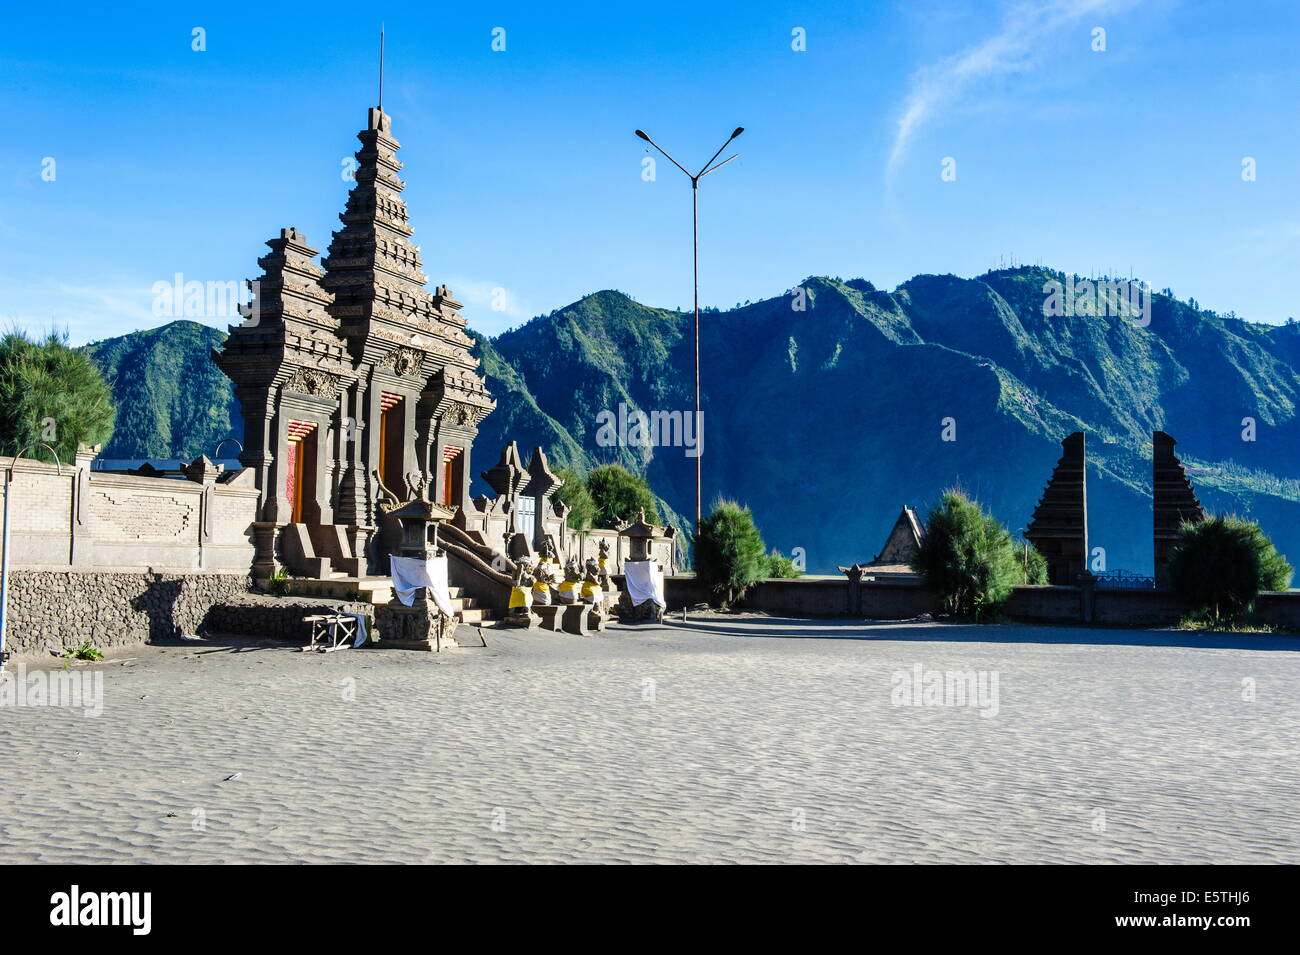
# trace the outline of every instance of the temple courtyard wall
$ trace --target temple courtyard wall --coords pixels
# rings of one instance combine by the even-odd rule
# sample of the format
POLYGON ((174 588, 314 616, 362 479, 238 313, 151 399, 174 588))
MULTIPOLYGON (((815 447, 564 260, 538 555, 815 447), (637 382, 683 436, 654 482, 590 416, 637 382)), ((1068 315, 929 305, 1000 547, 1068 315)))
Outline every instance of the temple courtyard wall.
MULTIPOLYGON (((862 582, 856 586, 844 578, 810 576, 792 579, 769 579, 756 584, 741 603, 739 608, 778 616, 894 620, 908 620, 938 611, 936 595, 914 580, 886 579, 862 582)), ((1121 627, 1155 627, 1175 625, 1189 613, 1175 595, 1167 591, 1095 589, 1091 595, 1091 620, 1083 589, 1077 586, 1025 586, 1015 587, 1003 613, 1006 619, 1017 622, 1069 625, 1086 624, 1121 627)), ((1247 624, 1300 632, 1300 591, 1261 593, 1247 624)), ((691 575, 665 577, 666 600, 670 612, 708 602, 709 594, 691 575)))
MULTIPOLYGON (((199 630, 214 606, 247 598, 253 547, 250 533, 259 494, 252 485, 218 483, 214 472, 200 481, 94 472, 85 458, 56 469, 55 465, 22 458, 15 463, 9 502, 10 538, 7 649, 19 655, 44 654, 89 642, 99 648, 128 646, 199 630)), ((0 480, 0 505, 6 491, 0 480)))
MULTIPOLYGON (((52 464, 24 459, 14 464, 10 507, 10 569, 91 572, 150 572, 248 575, 255 554, 251 531, 259 493, 243 473, 212 472, 201 481, 91 471, 88 458, 62 467, 62 474, 52 464), (217 483, 220 476, 236 479, 228 483, 217 483)), ((0 503, 5 492, 0 480, 0 503)))
MULTIPOLYGON (((62 468, 25 458, 15 463, 9 514, 11 525, 8 648, 19 655, 43 654, 88 642, 100 648, 127 646, 203 631, 305 641, 303 616, 337 605, 355 611, 368 608, 313 597, 290 600, 250 594, 250 570, 254 555, 252 529, 259 495, 247 473, 201 472, 186 480, 91 471, 87 458, 62 468)), ((935 596, 914 580, 882 578, 855 583, 839 576, 760 581, 745 599, 743 608, 777 616, 909 620, 937 610, 935 596)), ((1023 586, 1015 588, 1006 608, 1007 619, 1031 623, 1141 627, 1175 625, 1187 612, 1172 594, 1160 591, 1095 589, 1088 595, 1078 586, 1023 586)), ((1300 592, 1261 594, 1249 623, 1300 631, 1300 592)), ((600 541, 608 542, 614 570, 620 567, 626 542, 611 531, 566 535, 565 547, 580 557, 597 556, 600 541)), ((705 603, 709 596, 691 575, 666 577, 669 610, 705 603)), ((657 542, 660 562, 671 568, 673 555, 668 542, 657 542)))
POLYGON ((247 575, 211 573, 169 574, 18 570, 10 573, 9 613, 6 644, 11 652, 21 655, 44 655, 88 642, 100 649, 137 645, 197 633, 215 606, 241 601, 248 595, 250 581, 247 575))

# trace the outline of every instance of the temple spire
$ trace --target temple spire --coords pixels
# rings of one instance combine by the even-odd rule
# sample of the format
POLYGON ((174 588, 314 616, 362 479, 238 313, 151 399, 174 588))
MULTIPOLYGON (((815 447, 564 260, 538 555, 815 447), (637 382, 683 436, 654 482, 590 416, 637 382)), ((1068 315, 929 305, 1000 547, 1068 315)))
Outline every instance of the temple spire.
POLYGON ((379 75, 378 108, 381 113, 383 109, 383 70, 384 60, 385 30, 383 22, 381 20, 381 37, 379 61, 379 75))

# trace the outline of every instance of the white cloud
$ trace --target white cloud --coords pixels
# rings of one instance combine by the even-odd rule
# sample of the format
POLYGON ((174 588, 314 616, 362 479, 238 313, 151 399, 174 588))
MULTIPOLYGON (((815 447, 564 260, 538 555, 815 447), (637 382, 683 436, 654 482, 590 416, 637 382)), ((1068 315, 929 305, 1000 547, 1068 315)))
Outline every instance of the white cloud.
MULTIPOLYGON (((938 63, 924 66, 913 75, 910 89, 901 106, 899 119, 886 170, 887 189, 892 189, 894 179, 918 130, 935 119, 981 81, 1004 75, 1031 70, 1043 64, 1047 38, 1066 28, 1083 26, 1086 18, 1115 12, 1132 6, 1141 0, 1021 0, 1005 7, 999 31, 992 36, 938 63)), ((1086 35, 1080 42, 1091 40, 1086 35)))
POLYGON ((20 327, 38 333, 52 328, 67 329, 73 344, 81 344, 161 324, 151 311, 153 292, 149 289, 122 285, 80 286, 54 281, 36 285, 0 280, 0 299, 8 306, 0 316, 0 325, 20 327))
POLYGON ((485 335, 494 336, 514 325, 533 317, 534 313, 527 302, 505 287, 497 283, 460 278, 452 278, 445 281, 450 288, 454 297, 466 305, 471 328, 485 335))

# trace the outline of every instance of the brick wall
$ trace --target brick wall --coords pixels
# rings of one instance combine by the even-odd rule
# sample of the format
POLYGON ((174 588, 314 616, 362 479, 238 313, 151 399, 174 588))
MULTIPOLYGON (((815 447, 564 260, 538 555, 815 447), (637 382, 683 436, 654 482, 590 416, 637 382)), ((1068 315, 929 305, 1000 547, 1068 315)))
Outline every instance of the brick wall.
MULTIPOLYGON (((24 459, 17 462, 10 488, 10 569, 137 571, 245 572, 251 567, 254 550, 249 530, 256 514, 257 492, 253 486, 219 484, 208 487, 193 481, 95 472, 76 466, 64 466, 61 475, 52 464, 24 459), (203 520, 204 508, 211 508, 210 520, 203 520)), ((0 505, 6 492, 0 480, 0 505)))

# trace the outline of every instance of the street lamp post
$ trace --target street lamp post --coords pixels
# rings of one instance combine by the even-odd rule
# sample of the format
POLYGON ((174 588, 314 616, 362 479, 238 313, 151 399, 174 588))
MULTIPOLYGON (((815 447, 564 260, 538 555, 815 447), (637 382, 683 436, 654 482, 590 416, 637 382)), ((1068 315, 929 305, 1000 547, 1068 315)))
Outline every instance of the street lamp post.
POLYGON ((4 491, 3 528, 0 532, 0 669, 3 669, 8 656, 5 646, 8 618, 7 606, 10 538, 10 507, 12 492, 13 469, 18 458, 33 447, 45 447, 54 458, 58 474, 61 475, 61 465, 57 453, 47 444, 33 444, 18 451, 4 472, 4 491))
POLYGON ((699 313, 698 274, 698 183, 706 175, 736 158, 736 153, 713 166, 716 159, 727 146, 744 131, 744 127, 737 127, 730 136, 696 175, 691 173, 640 129, 635 130, 635 135, 650 144, 691 179, 692 188, 693 229, 694 340, 695 396, 695 422, 697 449, 696 457, 695 534, 698 540, 701 522, 701 460, 702 456, 700 402, 699 313))

